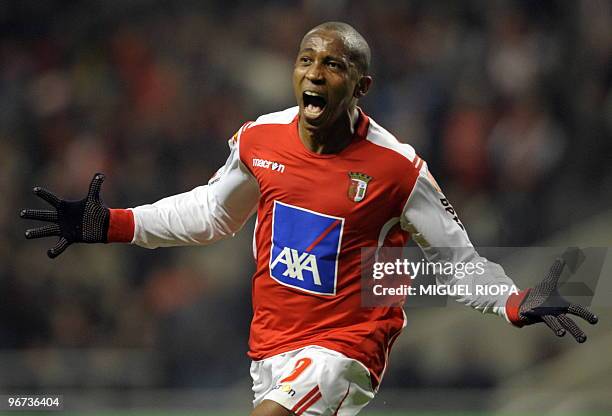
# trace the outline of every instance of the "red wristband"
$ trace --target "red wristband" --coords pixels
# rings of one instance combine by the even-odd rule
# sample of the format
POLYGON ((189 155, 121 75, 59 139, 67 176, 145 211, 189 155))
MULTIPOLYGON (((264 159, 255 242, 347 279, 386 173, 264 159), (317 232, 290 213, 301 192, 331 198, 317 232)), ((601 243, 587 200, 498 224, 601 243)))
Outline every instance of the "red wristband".
POLYGON ((506 313, 509 320, 512 324, 518 327, 524 326, 524 324, 520 318, 520 312, 519 312, 521 304, 531 289, 525 289, 516 294, 512 294, 507 300, 505 308, 506 308, 506 313))
POLYGON ((135 229, 134 216, 132 211, 128 209, 110 209, 110 216, 107 236, 107 240, 109 243, 114 242, 131 242, 133 238, 135 229))

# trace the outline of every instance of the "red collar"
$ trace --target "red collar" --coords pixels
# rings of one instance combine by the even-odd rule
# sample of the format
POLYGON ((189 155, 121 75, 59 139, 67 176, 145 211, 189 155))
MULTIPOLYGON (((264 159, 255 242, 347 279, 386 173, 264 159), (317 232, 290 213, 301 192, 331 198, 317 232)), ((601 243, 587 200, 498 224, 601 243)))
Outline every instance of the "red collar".
POLYGON ((360 107, 356 107, 359 113, 359 116, 353 139, 354 141, 361 140, 366 138, 370 123, 369 117, 366 115, 360 107))

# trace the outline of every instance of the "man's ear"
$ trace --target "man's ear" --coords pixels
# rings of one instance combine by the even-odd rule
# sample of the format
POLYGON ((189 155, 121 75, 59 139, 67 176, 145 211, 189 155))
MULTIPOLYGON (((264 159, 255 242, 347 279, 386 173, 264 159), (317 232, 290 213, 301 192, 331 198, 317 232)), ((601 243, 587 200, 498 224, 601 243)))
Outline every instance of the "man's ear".
POLYGON ((358 99, 361 98, 367 94, 371 85, 373 80, 371 76, 362 76, 358 82, 355 88, 353 96, 358 99))

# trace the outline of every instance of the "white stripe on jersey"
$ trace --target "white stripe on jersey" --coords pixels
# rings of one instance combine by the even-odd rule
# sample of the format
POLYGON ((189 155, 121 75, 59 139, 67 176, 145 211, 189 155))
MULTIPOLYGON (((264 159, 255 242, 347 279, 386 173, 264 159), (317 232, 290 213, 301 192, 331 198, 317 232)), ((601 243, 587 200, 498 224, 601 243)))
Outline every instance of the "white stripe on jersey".
POLYGON ((290 108, 277 112, 267 114, 259 116, 248 128, 263 124, 289 124, 293 121, 299 110, 299 106, 295 106, 290 108))
POLYGON ((377 123, 370 117, 370 127, 367 136, 367 140, 377 145, 394 151, 400 154, 409 160, 410 162, 415 163, 416 153, 414 149, 411 145, 405 143, 401 143, 396 137, 377 123))

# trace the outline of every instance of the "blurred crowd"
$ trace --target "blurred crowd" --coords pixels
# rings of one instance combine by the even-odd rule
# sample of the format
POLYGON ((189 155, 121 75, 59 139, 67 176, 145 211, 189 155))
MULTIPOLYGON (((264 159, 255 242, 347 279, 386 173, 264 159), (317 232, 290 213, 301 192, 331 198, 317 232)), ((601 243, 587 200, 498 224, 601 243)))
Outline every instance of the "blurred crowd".
MULTIPOLYGON (((70 199, 82 198, 95 171, 108 175, 101 194, 110 207, 136 206, 201 185, 223 164, 228 153, 227 140, 243 123, 262 114, 292 106, 291 71, 299 41, 307 29, 325 20, 343 20, 355 26, 369 41, 373 54, 373 88, 361 104, 365 111, 404 142, 411 143, 425 160, 459 213, 476 245, 532 245, 554 232, 608 208, 612 198, 612 3, 603 0, 563 1, 320 1, 236 1, 98 0, 69 2, 51 1, 0 2, 0 234, 0 350, 38 351, 47 348, 148 348, 156 352, 160 370, 152 384, 162 386, 223 386, 246 376, 248 362, 245 356, 250 310, 250 274, 253 268, 248 230, 232 241, 206 248, 148 250, 122 246, 73 246, 54 262, 44 254, 54 241, 25 242, 23 230, 34 225, 17 219, 20 208, 45 206, 29 190, 37 184, 70 199)), ((462 380, 468 364, 441 384, 462 380)), ((417 373, 403 379, 420 380, 417 373)))

